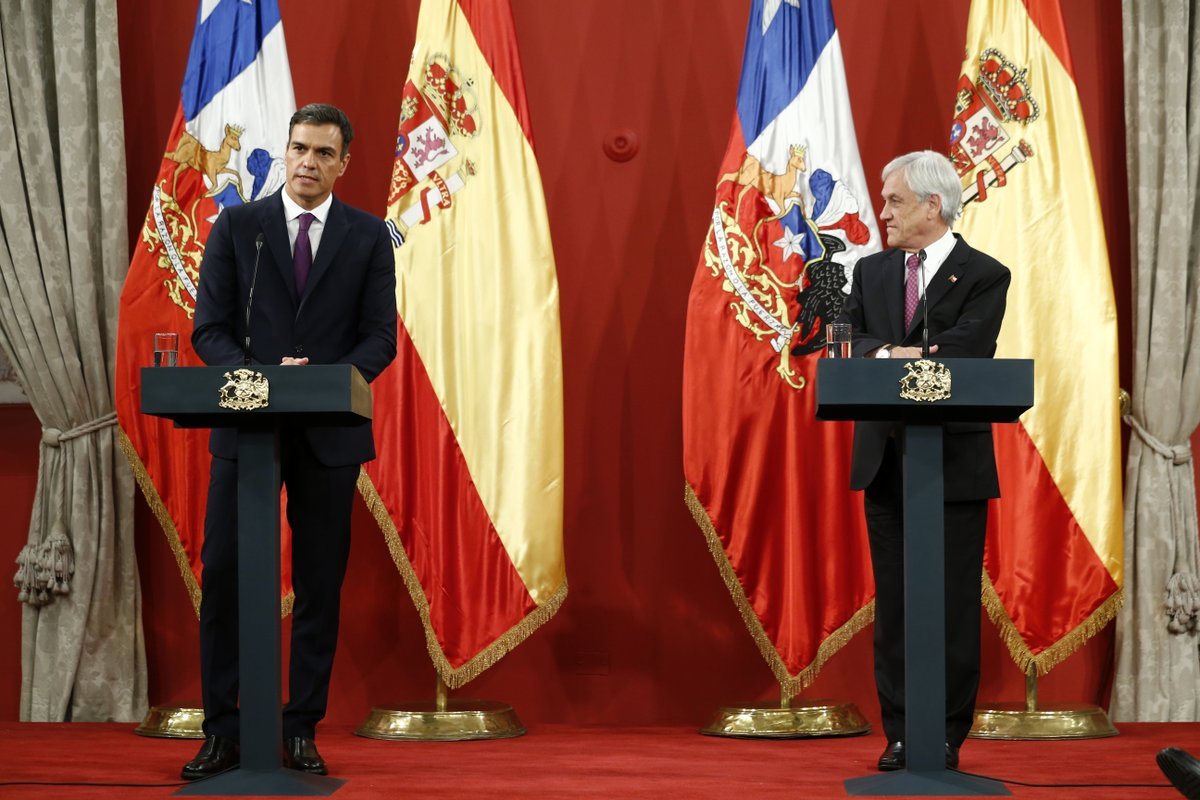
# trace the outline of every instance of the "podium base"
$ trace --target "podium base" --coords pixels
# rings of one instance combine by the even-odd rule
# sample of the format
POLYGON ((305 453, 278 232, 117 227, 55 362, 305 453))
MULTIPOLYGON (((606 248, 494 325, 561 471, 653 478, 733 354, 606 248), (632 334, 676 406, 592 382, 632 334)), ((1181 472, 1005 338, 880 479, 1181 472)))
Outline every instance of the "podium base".
POLYGON ((843 783, 849 796, 914 796, 921 797, 944 796, 1010 796, 1011 792, 999 782, 946 770, 927 772, 899 771, 850 779, 843 783))
POLYGON ((314 775, 285 768, 269 770, 254 770, 237 768, 210 778, 197 781, 176 791, 173 796, 262 796, 266 797, 309 796, 329 796, 345 784, 345 780, 324 776, 314 775))
POLYGON ((797 702, 783 708, 778 704, 752 704, 724 707, 717 710, 709 724, 700 730, 703 735, 743 738, 796 738, 850 736, 864 734, 870 731, 870 725, 853 703, 823 700, 797 702))
POLYGON ((1046 705, 1030 710, 1026 704, 1008 703, 985 709, 977 709, 973 726, 968 735, 971 738, 1005 740, 1057 740, 1103 738, 1119 735, 1117 729, 1113 726, 1103 709, 1093 705, 1046 705))
POLYGON ((150 709, 140 725, 133 732, 146 737, 181 739, 204 739, 202 728, 204 713, 202 708, 178 706, 155 706, 150 709))
POLYGON ((385 707, 372 708, 367 718, 354 734, 368 738, 388 740, 435 741, 460 741, 511 738, 524 735, 527 731, 510 705, 498 702, 464 699, 448 699, 440 709, 436 701, 424 701, 385 707))

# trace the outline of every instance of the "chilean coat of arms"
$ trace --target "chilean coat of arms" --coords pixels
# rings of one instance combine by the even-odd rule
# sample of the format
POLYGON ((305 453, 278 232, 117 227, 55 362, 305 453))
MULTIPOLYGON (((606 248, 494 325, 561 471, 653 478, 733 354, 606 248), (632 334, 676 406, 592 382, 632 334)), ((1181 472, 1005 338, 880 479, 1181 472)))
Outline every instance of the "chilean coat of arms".
POLYGON ((786 168, 776 173, 748 152, 737 170, 721 176, 703 257, 714 279, 720 279, 736 322, 778 354, 777 375, 795 390, 803 388, 806 381, 793 365, 790 358, 816 352, 824 346, 824 325, 838 317, 846 296, 849 268, 836 257, 851 245, 865 245, 870 239, 870 230, 858 217, 859 201, 845 184, 824 168, 809 169, 809 148, 798 142, 788 146, 786 168))
POLYGON ((163 284, 171 301, 185 311, 190 320, 194 315, 197 286, 208 233, 222 208, 266 196, 284 184, 286 171, 281 154, 273 154, 263 147, 251 147, 248 154, 242 153, 246 127, 224 123, 224 136, 218 141, 207 141, 182 128, 171 149, 164 153, 162 165, 152 195, 150 211, 141 233, 141 241, 157 259, 157 266, 167 272, 163 284))

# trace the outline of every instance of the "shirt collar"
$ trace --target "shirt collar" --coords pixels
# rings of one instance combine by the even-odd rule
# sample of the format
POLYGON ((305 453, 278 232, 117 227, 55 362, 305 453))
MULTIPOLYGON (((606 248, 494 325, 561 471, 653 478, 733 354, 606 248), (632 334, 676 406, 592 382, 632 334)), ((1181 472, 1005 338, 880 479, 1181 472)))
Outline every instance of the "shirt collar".
POLYGON ((290 222, 304 213, 312 213, 317 221, 323 225, 327 218, 332 202, 333 196, 331 192, 320 205, 311 210, 305 209, 293 200, 284 187, 281 192, 285 213, 285 220, 290 222))
MULTIPOLYGON (((926 255, 926 265, 936 268, 941 265, 950 254, 957 242, 951 229, 947 228, 942 237, 924 248, 926 255)), ((905 259, 910 255, 906 250, 905 259)))

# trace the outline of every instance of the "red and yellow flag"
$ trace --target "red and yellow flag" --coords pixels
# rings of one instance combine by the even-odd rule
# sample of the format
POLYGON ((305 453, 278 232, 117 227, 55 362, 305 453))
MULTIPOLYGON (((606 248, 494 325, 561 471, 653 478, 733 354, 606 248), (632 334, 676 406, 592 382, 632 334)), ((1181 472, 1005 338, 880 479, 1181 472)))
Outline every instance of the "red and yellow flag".
POLYGON ((976 0, 972 5, 951 133, 951 157, 963 180, 965 208, 959 229, 972 246, 994 256, 1013 271, 997 356, 1035 360, 1035 404, 1016 425, 996 425, 995 438, 1002 497, 992 508, 986 559, 985 604, 1020 668, 1044 675, 1113 618, 1122 600, 1122 528, 1116 315, 1104 231, 1088 143, 1058 0, 976 0))
POLYGON ((440 676, 452 689, 469 682, 556 613, 567 593, 562 537, 563 475, 562 372, 558 288, 545 204, 526 105, 523 78, 509 3, 477 0, 423 0, 408 79, 405 84, 386 216, 395 247, 400 325, 397 361, 373 383, 378 460, 367 464, 359 488, 388 539, 390 549, 425 626, 428 651, 440 676))
MULTIPOLYGON (((172 422, 140 414, 140 368, 151 365, 154 333, 171 332, 178 336, 178 366, 202 365, 189 344, 206 239, 218 215, 228 206, 259 199, 281 188, 284 178, 283 156, 290 118, 295 107, 282 23, 276 0, 261 0, 254 4, 201 2, 181 92, 181 100, 161 160, 144 225, 140 231, 120 298, 114 400, 122 433, 120 442, 142 490, 171 545, 194 606, 199 609, 203 525, 209 474, 208 430, 174 428, 172 422)), ((284 537, 282 571, 285 610, 290 608, 290 538, 284 537)))

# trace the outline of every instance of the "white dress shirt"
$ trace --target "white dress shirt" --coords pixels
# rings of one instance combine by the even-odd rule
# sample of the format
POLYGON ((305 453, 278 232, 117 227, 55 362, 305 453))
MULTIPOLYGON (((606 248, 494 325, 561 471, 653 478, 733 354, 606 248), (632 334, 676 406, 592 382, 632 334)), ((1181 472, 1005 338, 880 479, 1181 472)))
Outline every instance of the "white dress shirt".
POLYGON ((293 255, 299 231, 299 217, 304 213, 312 213, 315 218, 311 223, 308 231, 313 259, 315 261, 324 227, 332 202, 332 194, 328 195, 320 205, 310 211, 302 207, 292 199, 285 188, 281 193, 284 206, 286 222, 290 245, 293 255))
MULTIPOLYGON (((943 236, 924 248, 926 255, 923 270, 919 271, 918 276, 923 276, 922 295, 934 276, 948 257, 957 241, 948 227, 943 236)), ((878 347, 874 352, 874 357, 879 358, 890 357, 891 346, 878 347)), ((902 251, 902 259, 905 265, 904 280, 906 284, 908 279, 907 260, 913 254, 908 251, 902 251)))
MULTIPOLYGON (((925 248, 926 257, 923 269, 923 277, 922 294, 928 286, 932 279, 951 252, 956 243, 955 239, 951 230, 948 227, 943 236, 925 248)), ((907 266, 907 260, 912 253, 903 250, 902 257, 907 266)), ((906 266, 904 278, 907 284, 907 268, 906 266)))

